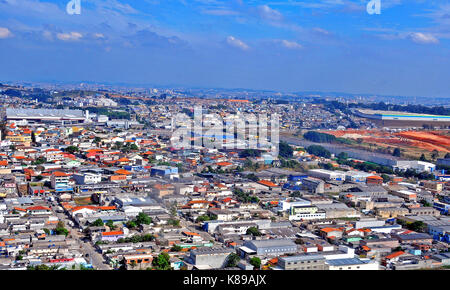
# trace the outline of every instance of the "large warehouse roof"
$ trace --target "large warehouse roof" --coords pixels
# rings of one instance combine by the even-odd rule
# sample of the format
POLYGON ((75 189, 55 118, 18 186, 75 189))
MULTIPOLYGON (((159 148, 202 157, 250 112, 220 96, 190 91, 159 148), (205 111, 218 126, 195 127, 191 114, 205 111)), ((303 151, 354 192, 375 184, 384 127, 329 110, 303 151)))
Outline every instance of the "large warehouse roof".
POLYGON ((78 119, 83 119, 84 115, 82 110, 78 110, 56 109, 32 109, 18 108, 20 109, 12 108, 6 108, 6 117, 9 119, 16 119, 25 118, 23 119, 32 118, 58 118, 73 119, 71 118, 78 119))

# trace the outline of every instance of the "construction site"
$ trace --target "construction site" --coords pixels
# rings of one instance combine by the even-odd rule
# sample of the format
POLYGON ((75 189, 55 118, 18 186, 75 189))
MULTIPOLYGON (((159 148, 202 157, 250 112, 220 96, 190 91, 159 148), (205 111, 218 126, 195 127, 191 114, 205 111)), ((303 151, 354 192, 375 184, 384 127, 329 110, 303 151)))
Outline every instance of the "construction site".
POLYGON ((423 130, 419 131, 415 130, 407 130, 403 131, 397 130, 380 130, 376 129, 370 130, 364 130, 351 129, 347 130, 327 131, 326 133, 334 136, 340 138, 348 139, 354 141, 357 145, 357 147, 366 147, 369 151, 380 149, 392 150, 394 148, 399 148, 404 155, 413 158, 419 158, 423 153, 427 159, 435 159, 430 155, 437 154, 439 158, 444 156, 450 152, 450 130, 428 131, 423 130))

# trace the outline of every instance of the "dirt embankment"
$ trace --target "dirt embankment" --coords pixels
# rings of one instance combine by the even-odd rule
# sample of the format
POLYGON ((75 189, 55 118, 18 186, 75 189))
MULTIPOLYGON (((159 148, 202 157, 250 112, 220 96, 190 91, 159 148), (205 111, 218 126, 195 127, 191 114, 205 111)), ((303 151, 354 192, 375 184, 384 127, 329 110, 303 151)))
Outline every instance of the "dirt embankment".
POLYGON ((386 145, 394 145, 400 147, 412 148, 411 147, 423 150, 430 151, 436 150, 442 152, 450 152, 450 136, 444 134, 449 132, 427 131, 408 131, 396 133, 392 133, 378 130, 359 130, 349 129, 351 130, 331 131, 325 133, 333 135, 336 137, 352 139, 362 139, 366 143, 376 144, 384 147, 386 145))

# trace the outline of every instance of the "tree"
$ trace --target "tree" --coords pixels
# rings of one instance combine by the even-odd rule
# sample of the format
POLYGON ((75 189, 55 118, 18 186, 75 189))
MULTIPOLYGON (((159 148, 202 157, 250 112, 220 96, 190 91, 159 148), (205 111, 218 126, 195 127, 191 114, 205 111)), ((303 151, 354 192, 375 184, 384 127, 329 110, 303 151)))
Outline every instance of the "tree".
POLYGON ((55 231, 56 235, 63 235, 67 236, 69 233, 69 231, 64 227, 64 223, 61 221, 59 221, 56 228, 55 227, 55 231))
POLYGON ((306 148, 306 149, 309 154, 315 155, 320 157, 329 158, 331 157, 331 152, 330 152, 326 149, 323 147, 319 145, 312 145, 306 148))
POLYGON ((236 267, 240 260, 240 257, 235 253, 231 253, 227 258, 226 267, 236 267))
POLYGON ((65 148, 65 152, 67 152, 71 154, 75 154, 74 153, 79 151, 79 148, 75 146, 69 146, 65 148))
POLYGON ((135 221, 134 220, 130 220, 132 221, 128 221, 126 224, 126 227, 132 229, 137 227, 137 225, 135 221))
POLYGON ((252 157, 260 157, 261 155, 261 151, 253 149, 245 149, 239 153, 239 157, 243 158, 252 157))
POLYGON ((401 155, 401 151, 400 148, 395 148, 392 155, 398 157, 402 156, 401 155))
POLYGON ((415 222, 408 224, 407 223, 407 228, 413 231, 420 232, 424 232, 426 230, 427 226, 421 221, 415 221, 415 222))
POLYGON ((419 159, 420 161, 424 161, 424 162, 428 161, 425 156, 426 155, 422 154, 419 159))
POLYGON ((383 182, 386 183, 392 180, 390 176, 386 174, 381 174, 382 179, 383 177, 383 182))
POLYGON ((331 143, 336 142, 336 137, 333 135, 313 131, 309 131, 302 136, 307 140, 314 142, 321 143, 331 143))
POLYGON ((254 227, 250 227, 246 230, 248 231, 245 233, 253 236, 260 236, 263 234, 257 229, 259 228, 254 227))
POLYGON ((109 230, 113 230, 117 227, 113 224, 115 223, 111 220, 108 220, 106 223, 106 225, 111 229, 109 230))
POLYGON ((284 158, 289 159, 293 157, 293 149, 288 143, 281 141, 279 144, 279 156, 283 157, 284 158))
POLYGON ((300 197, 302 197, 302 193, 299 191, 295 191, 291 193, 290 196, 291 197, 295 198, 300 197))
POLYGON ((207 215, 200 215, 202 216, 198 216, 196 220, 196 222, 200 222, 209 221, 210 219, 211 218, 207 215))
POLYGON ((166 253, 162 252, 164 253, 160 253, 157 257, 153 259, 152 264, 156 270, 169 270, 170 268, 170 256, 166 253))
POLYGON ((152 223, 152 220, 147 214, 143 213, 139 213, 137 217, 136 218, 136 224, 139 225, 144 224, 148 225, 152 223))
POLYGON ((102 219, 99 219, 95 220, 95 221, 91 223, 91 226, 97 227, 102 226, 104 225, 104 221, 103 223, 102 219))
POLYGON ((297 238, 294 242, 297 244, 301 245, 305 243, 303 240, 304 239, 298 238, 297 238))
POLYGON ((436 149, 432 151, 431 158, 435 160, 436 159, 439 157, 439 153, 436 149))
POLYGON ((337 157, 338 159, 342 159, 344 160, 348 159, 348 153, 344 152, 342 152, 338 154, 337 157))
POLYGON ((179 227, 180 225, 180 220, 173 219, 169 219, 167 222, 167 224, 175 227, 179 227))
POLYGON ((171 251, 176 252, 180 252, 182 249, 182 247, 178 245, 174 245, 173 247, 172 245, 171 251))
POLYGON ((259 181, 259 179, 255 174, 251 173, 252 174, 249 174, 245 177, 255 182, 259 181))
POLYGON ((259 269, 261 266, 261 259, 258 257, 252 257, 249 262, 250 262, 250 264, 254 266, 254 267, 259 269))

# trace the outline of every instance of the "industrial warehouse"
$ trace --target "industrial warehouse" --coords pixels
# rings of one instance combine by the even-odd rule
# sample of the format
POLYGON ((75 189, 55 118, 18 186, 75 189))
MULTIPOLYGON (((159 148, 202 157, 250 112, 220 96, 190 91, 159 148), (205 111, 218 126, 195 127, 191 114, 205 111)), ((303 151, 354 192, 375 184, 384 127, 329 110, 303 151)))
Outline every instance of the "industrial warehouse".
POLYGON ((450 125, 450 116, 445 116, 425 114, 403 112, 393 111, 386 111, 366 109, 356 109, 352 112, 357 116, 373 120, 376 123, 386 126, 401 126, 414 125, 421 126, 425 125, 442 126, 446 126, 450 125))
POLYGON ((48 124, 78 124, 86 122, 89 118, 89 111, 84 112, 81 110, 70 110, 66 109, 62 110, 56 109, 42 109, 6 108, 5 116, 8 123, 14 122, 14 123, 23 125, 32 124, 39 124, 43 123, 48 124))

